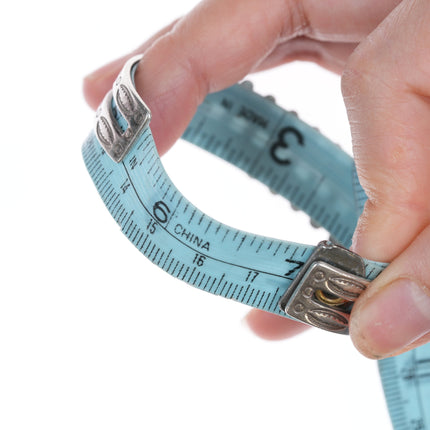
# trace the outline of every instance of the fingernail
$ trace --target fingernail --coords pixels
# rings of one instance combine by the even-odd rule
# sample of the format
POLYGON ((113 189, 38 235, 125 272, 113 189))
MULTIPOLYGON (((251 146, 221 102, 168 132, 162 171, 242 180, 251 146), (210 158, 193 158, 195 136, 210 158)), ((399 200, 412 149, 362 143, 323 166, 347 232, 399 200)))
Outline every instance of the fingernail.
POLYGON ((369 301, 361 305, 354 317, 351 332, 357 347, 366 355, 376 358, 381 358, 392 355, 406 348, 411 344, 430 332, 430 293, 409 279, 399 279, 388 285, 383 287, 368 299, 369 301))

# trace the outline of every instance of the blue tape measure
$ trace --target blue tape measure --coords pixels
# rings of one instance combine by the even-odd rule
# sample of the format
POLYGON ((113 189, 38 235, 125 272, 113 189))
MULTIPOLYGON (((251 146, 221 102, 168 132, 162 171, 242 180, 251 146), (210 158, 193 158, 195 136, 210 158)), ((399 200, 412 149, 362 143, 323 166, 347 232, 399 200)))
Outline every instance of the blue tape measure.
MULTIPOLYGON (((209 217, 187 201, 170 180, 161 164, 149 126, 150 112, 135 90, 133 76, 141 57, 133 57, 126 65, 98 110, 95 128, 83 145, 83 156, 89 172, 106 206, 130 241, 148 258, 168 273, 200 289, 333 332, 347 334, 350 311, 355 300, 367 286, 384 268, 384 264, 363 259, 347 249, 366 198, 358 180, 353 160, 339 148, 314 129, 275 104, 272 99, 259 96, 244 85, 236 85, 219 93, 208 95, 182 137, 232 163, 289 200, 331 233, 331 240, 314 247, 255 235, 229 227, 209 217)), ((380 363, 381 374, 393 423, 396 429, 430 429, 430 347, 426 346, 380 363)))

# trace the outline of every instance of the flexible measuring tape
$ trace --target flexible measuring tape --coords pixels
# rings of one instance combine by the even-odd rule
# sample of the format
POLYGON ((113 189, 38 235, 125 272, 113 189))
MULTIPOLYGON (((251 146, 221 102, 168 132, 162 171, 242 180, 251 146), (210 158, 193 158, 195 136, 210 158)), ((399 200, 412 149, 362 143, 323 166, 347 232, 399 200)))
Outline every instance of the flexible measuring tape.
MULTIPOLYGON (((135 57, 126 63, 111 92, 106 96, 97 113, 95 128, 83 145, 83 156, 89 172, 105 204, 129 240, 148 258, 168 273, 200 289, 268 311, 338 333, 347 333, 350 310, 354 301, 386 265, 366 260, 347 250, 358 218, 367 198, 358 180, 353 160, 338 147, 314 129, 275 104, 272 98, 259 96, 246 85, 236 85, 221 92, 209 95, 200 107, 183 136, 187 140, 234 164, 290 201, 331 233, 332 239, 315 247, 253 235, 227 226, 209 217, 185 199, 170 180, 161 164, 149 126, 150 112, 135 90, 134 72, 141 57, 135 57)), ((430 347, 426 346, 380 363, 380 370, 393 423, 395 429, 430 429, 430 347)))

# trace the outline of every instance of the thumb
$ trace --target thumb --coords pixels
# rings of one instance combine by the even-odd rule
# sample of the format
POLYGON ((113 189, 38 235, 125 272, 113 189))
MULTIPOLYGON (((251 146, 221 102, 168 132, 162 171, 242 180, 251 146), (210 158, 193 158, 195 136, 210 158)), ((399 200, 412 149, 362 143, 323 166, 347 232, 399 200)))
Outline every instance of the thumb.
POLYGON ((430 341, 430 291, 428 287, 429 283, 430 251, 430 227, 427 227, 400 256, 395 259, 390 265, 372 284, 365 297, 355 304, 350 323, 351 336, 355 344, 361 352, 372 358, 383 358, 401 353, 430 341))
POLYGON ((428 200, 430 193, 430 148, 427 141, 430 131, 430 60, 424 48, 430 46, 430 4, 424 0, 402 2, 360 46, 352 56, 343 77, 342 88, 351 126, 355 157, 360 180, 369 198, 359 222, 353 242, 354 250, 366 258, 393 262, 360 298, 354 307, 351 319, 351 337, 358 349, 366 355, 379 358, 399 353, 429 340, 430 322, 430 255, 427 244, 430 239, 430 207, 428 200))

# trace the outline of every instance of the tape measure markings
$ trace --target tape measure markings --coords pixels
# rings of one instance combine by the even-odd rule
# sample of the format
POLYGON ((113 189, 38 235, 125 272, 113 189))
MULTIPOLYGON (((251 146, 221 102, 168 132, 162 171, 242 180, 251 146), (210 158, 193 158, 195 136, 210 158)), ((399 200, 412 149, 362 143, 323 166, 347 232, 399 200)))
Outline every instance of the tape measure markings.
MULTIPOLYGON (((280 313, 277 304, 285 289, 278 285, 270 291, 258 291, 245 281, 251 272, 258 276, 274 277, 281 280, 291 280, 293 277, 279 271, 268 271, 261 268, 230 261, 211 255, 179 238, 168 229, 169 225, 162 225, 164 220, 162 210, 159 214, 159 219, 155 222, 153 212, 140 200, 141 189, 136 190, 136 181, 129 166, 136 166, 137 157, 122 161, 124 170, 135 197, 150 218, 148 228, 162 229, 173 239, 194 253, 194 261, 198 264, 206 263, 210 260, 223 265, 237 268, 244 272, 241 281, 225 280, 226 270, 211 278, 212 282, 207 281, 204 285, 199 280, 202 272, 193 278, 196 271, 191 268, 191 264, 178 256, 172 256, 173 249, 163 251, 169 256, 163 263, 159 263, 168 273, 209 292, 238 300, 248 304, 252 303, 275 313, 280 313)), ((155 262, 161 251, 160 247, 154 245, 149 232, 144 233, 134 220, 137 213, 128 211, 124 208, 124 204, 119 204, 121 194, 112 192, 113 185, 108 185, 112 175, 106 173, 106 169, 96 160, 97 142, 91 138, 88 142, 89 161, 87 165, 91 175, 95 178, 102 177, 102 181, 96 180, 96 185, 105 200, 107 190, 110 194, 108 208, 127 236, 151 261, 155 262)), ((182 197, 178 198, 179 193, 169 184, 171 197, 167 194, 167 200, 171 200, 176 211, 183 209, 182 215, 190 215, 186 224, 194 227, 203 226, 206 231, 215 222, 208 218, 207 227, 194 216, 199 211, 182 197)), ((274 248, 281 249, 282 242, 264 238, 258 240, 256 235, 248 245, 252 245, 252 251, 259 255, 274 248)), ((214 236, 220 238, 220 243, 225 243, 230 234, 232 243, 237 242, 237 238, 241 236, 242 247, 247 236, 238 230, 234 230, 219 223, 214 236)), ((293 271, 300 267, 301 260, 306 260, 308 249, 304 248, 299 251, 299 247, 285 247, 284 254, 289 253, 289 265, 294 264, 293 269, 289 269, 286 273, 293 271)), ((280 252, 276 250, 270 254, 271 258, 280 252)), ((234 252, 240 252, 241 248, 238 244, 234 252)), ((123 193, 128 193, 129 187, 123 188, 123 193)), ((148 159, 149 154, 147 151, 144 158, 148 159)), ((100 149, 99 157, 104 157, 100 149)), ((125 184, 124 179, 118 182, 125 184)), ((160 182, 154 181, 155 186, 160 182)), ((245 252, 250 253, 248 247, 245 252)), ((205 218, 200 215, 200 220, 205 218)))
MULTIPOLYGON (((127 104, 133 103, 132 97, 121 98, 128 90, 121 87, 122 82, 118 79, 120 110, 112 103, 112 112, 122 131, 127 131, 127 120, 138 133, 139 138, 120 164, 113 162, 102 148, 95 134, 91 133, 83 147, 83 156, 91 176, 108 209, 127 237, 154 263, 172 275, 203 290, 285 316, 278 308, 278 303, 303 265, 309 260, 314 247, 286 242, 250 234, 224 225, 205 215, 183 197, 167 176, 159 158, 149 128, 144 129, 127 104)), ((306 211, 316 223, 323 225, 342 243, 348 246, 356 222, 366 200, 365 194, 359 183, 353 160, 316 131, 279 107, 241 86, 235 86, 220 93, 210 95, 199 109, 184 136, 195 144, 238 166, 306 211)), ((390 412, 395 429, 429 430, 430 368, 430 344, 400 356, 384 360, 378 363, 390 412)), ((377 262, 365 261, 365 277, 372 280, 385 266, 377 262)), ((111 138, 116 133, 101 120, 100 139, 111 138)), ((129 141, 120 136, 121 145, 129 145, 129 141)), ((111 115, 105 105, 103 115, 111 115)))
MULTIPOLYGON (((281 130, 290 127, 295 130, 305 127, 303 125, 292 127, 292 121, 300 122, 294 116, 283 113, 271 133, 265 134, 258 130, 258 135, 265 143, 258 145, 259 151, 253 153, 253 157, 248 157, 249 163, 239 163, 235 160, 231 160, 226 154, 219 154, 223 145, 214 146, 215 138, 198 139, 195 130, 203 127, 207 130, 213 129, 215 135, 222 123, 228 124, 226 118, 222 116, 219 111, 213 116, 214 108, 210 109, 206 106, 200 113, 205 116, 211 114, 210 120, 199 117, 199 112, 185 133, 184 138, 221 157, 236 164, 252 176, 257 176, 259 180, 265 183, 268 187, 286 197, 294 204, 304 210, 315 213, 322 221, 318 222, 331 231, 336 230, 338 236, 342 236, 337 240, 344 242, 351 229, 349 221, 346 228, 343 222, 338 223, 340 215, 337 211, 327 212, 324 205, 319 205, 307 197, 309 192, 303 193, 298 181, 290 181, 291 171, 285 165, 275 166, 273 160, 267 161, 269 145, 276 141, 274 136, 281 134, 281 130), (219 117, 219 125, 215 126, 207 123, 217 121, 212 117, 219 117), (194 120, 197 126, 193 127, 194 120), (208 139, 212 144, 207 144, 208 139), (307 209, 311 203, 312 207, 307 209)), ((253 146, 243 142, 245 138, 241 136, 238 140, 237 135, 234 140, 229 138, 228 142, 240 147, 245 146, 248 152, 252 152, 253 146)), ((316 193, 327 178, 318 173, 314 180, 316 193)), ((243 124, 243 119, 233 118, 237 122, 242 121, 242 129, 254 130, 253 124, 243 124)), ((351 169, 352 161, 344 158, 341 162, 349 164, 336 176, 340 177, 344 170, 351 169)), ((347 193, 341 190, 348 199, 353 199, 353 192, 347 193)), ((318 133, 309 126, 306 133, 318 133)), ((349 214, 351 218, 356 218, 357 214, 349 214)), ((206 131, 205 136, 209 136, 210 132, 206 131)), ((225 117, 230 112, 223 112, 225 117)), ((354 207, 349 202, 348 207, 354 207)), ((310 170, 305 167, 303 171, 310 170)), ((257 140, 254 135, 253 141, 257 140)), ((310 144, 309 140, 305 144, 310 144)))
MULTIPOLYGON (((162 228, 174 239, 182 243, 182 245, 187 247, 194 251, 198 251, 187 243, 179 239, 168 230, 169 224, 182 202, 183 196, 178 201, 170 219, 165 226, 161 225, 162 228)), ((243 266, 236 264, 224 259, 216 258, 208 254, 206 254, 200 250, 201 255, 205 257, 224 264, 239 267, 243 269, 249 270, 253 269, 251 267, 243 266)), ((141 199, 131 179, 129 171, 124 164, 124 168, 133 189, 139 202, 148 214, 149 216, 153 216, 150 211, 141 199)), ((236 250, 237 253, 248 236, 247 233, 241 232, 240 230, 236 230, 232 241, 234 242, 239 235, 242 234, 242 239, 236 250)), ((260 251, 262 245, 267 241, 269 241, 267 249, 270 250, 275 241, 270 239, 262 239, 261 245, 257 248, 256 253, 260 251)), ((268 275, 279 277, 285 279, 293 280, 293 277, 284 276, 276 273, 271 273, 260 270, 259 273, 264 273, 268 275)), ((190 218, 188 219, 187 224, 190 226, 195 214, 198 210, 194 207, 190 218)), ((225 226, 225 234, 220 242, 223 243, 228 235, 232 230, 225 226)), ((191 203, 187 202, 183 212, 183 215, 189 212, 191 203)), ((289 258, 289 263, 298 264, 303 260, 296 261, 289 258)), ((205 231, 207 234, 208 228, 212 225, 213 220, 209 219, 208 225, 205 231)), ((307 249, 304 249, 300 257, 302 260, 307 249)), ((278 244, 277 251, 284 244, 280 241, 278 244)), ((131 240, 130 235, 125 231, 126 236, 131 240)), ((218 231, 223 225, 219 223, 218 231)), ((198 226, 202 225, 200 220, 197 224, 198 226)), ((206 216, 202 213, 201 220, 206 216)), ((126 229, 126 223, 122 229, 126 229)), ((173 251, 170 248, 169 254, 173 251)), ((286 252, 288 248, 286 247, 284 252, 286 252)), ((295 249, 292 256, 296 253, 295 249)), ((277 254, 276 250, 273 256, 277 254)), ((130 216, 134 214, 131 212, 130 216)))
POLYGON ((399 356, 386 359, 379 362, 379 367, 382 381, 389 409, 390 415, 396 430, 424 430, 430 428, 430 345, 427 344, 399 356))

